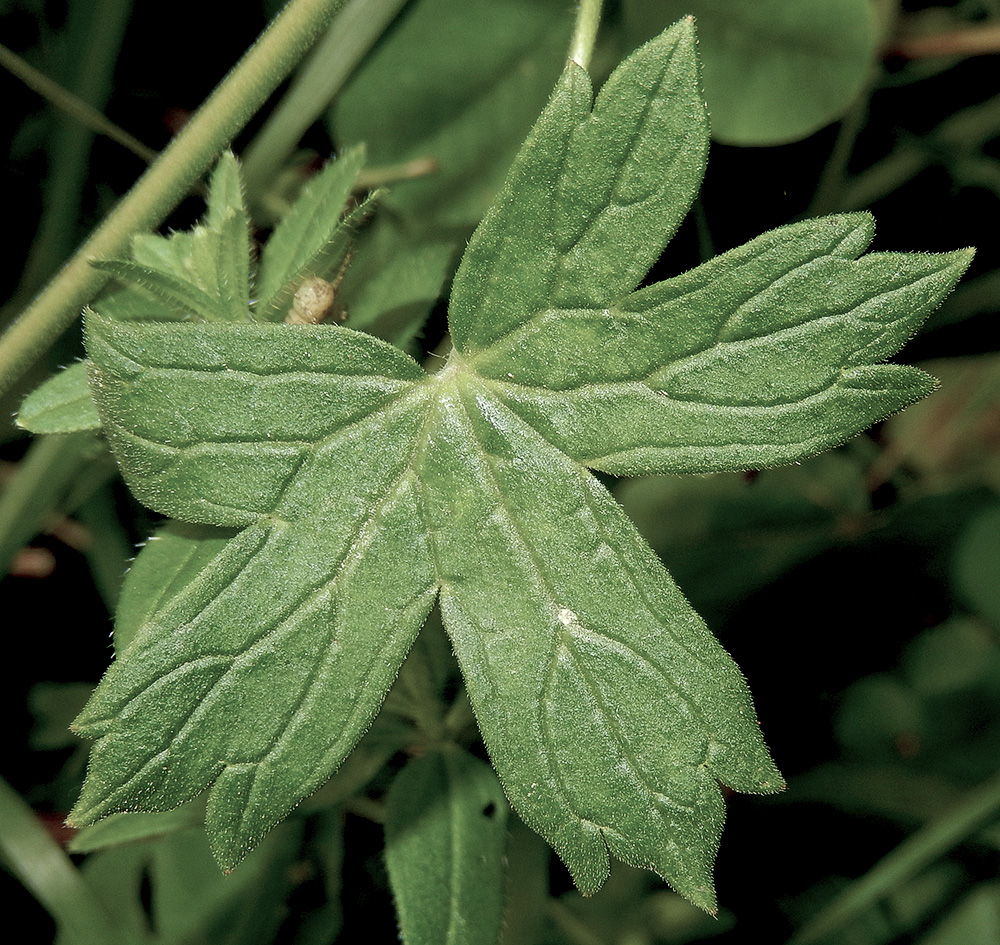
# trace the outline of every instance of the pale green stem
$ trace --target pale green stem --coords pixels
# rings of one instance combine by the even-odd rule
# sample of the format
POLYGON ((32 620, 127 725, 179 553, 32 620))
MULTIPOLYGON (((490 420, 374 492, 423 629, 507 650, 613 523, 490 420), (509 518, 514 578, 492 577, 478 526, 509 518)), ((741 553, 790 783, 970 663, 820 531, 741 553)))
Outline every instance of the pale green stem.
POLYGON ((575 62, 584 69, 588 69, 594 48, 601 16, 602 0, 582 0, 579 4, 575 26, 570 45, 569 59, 575 62))
POLYGON ((334 29, 328 31, 303 64, 288 90, 242 155, 244 183, 251 203, 258 201, 306 130, 324 111, 371 47, 396 16, 407 0, 347 0, 334 29))
POLYGON ((104 135, 126 148, 148 164, 157 158, 157 152, 108 119, 104 114, 46 75, 32 66, 11 50, 0 44, 0 64, 50 103, 96 133, 104 135))
POLYGON ((185 193, 291 71, 319 32, 325 28, 345 0, 292 0, 222 82, 139 181, 0 340, 0 394, 11 388, 31 363, 57 339, 105 283, 107 276, 88 265, 91 259, 112 257, 124 253, 133 234, 158 226, 185 193))
POLYGON ((967 793, 963 801, 913 834, 820 911, 789 941, 788 945, 805 945, 827 939, 832 933, 874 906, 887 895, 975 832, 986 822, 995 817, 1000 809, 1000 775, 967 793))
POLYGON ((75 54, 60 63, 62 85, 7 50, 3 50, 5 66, 64 114, 56 116, 46 144, 46 174, 42 194, 42 212, 22 271, 16 295, 5 308, 13 315, 26 305, 76 247, 85 230, 81 229, 81 205, 84 186, 91 169, 91 156, 94 134, 103 134, 138 155, 146 165, 154 160, 157 154, 101 114, 114 85, 114 70, 132 7, 132 0, 94 0, 87 4, 72 4, 63 41, 75 54))

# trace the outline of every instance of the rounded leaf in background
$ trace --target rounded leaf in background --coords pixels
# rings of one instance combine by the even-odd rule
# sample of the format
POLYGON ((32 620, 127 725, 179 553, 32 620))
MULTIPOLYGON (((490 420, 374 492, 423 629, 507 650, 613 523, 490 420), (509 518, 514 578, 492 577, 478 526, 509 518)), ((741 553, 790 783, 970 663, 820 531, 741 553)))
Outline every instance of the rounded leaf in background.
POLYGON ((800 140, 841 117, 864 87, 877 51, 879 36, 878 22, 870 0, 752 0, 625 0, 629 38, 638 44, 687 13, 696 17, 705 96, 708 103, 713 137, 722 143, 747 146, 769 146, 800 140))

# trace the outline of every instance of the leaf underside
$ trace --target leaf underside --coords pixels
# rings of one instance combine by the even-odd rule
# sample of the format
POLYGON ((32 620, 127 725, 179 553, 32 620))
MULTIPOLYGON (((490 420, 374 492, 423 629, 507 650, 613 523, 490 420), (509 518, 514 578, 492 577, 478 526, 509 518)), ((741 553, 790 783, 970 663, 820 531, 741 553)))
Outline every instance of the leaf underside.
POLYGON ((764 746, 745 681, 591 469, 620 473, 717 470, 789 462, 841 441, 927 392, 934 382, 915 369, 875 364, 894 353, 957 280, 970 254, 860 256, 873 235, 867 215, 831 217, 777 230, 675 279, 634 291, 685 213, 700 183, 708 141, 690 22, 684 20, 632 56, 613 74, 593 105, 586 73, 571 63, 518 157, 507 183, 473 238, 455 280, 449 318, 456 351, 436 376, 387 343, 343 327, 121 321, 92 312, 85 323, 92 388, 102 422, 133 492, 153 509, 185 521, 240 529, 217 554, 145 615, 75 725, 97 741, 74 823, 89 823, 116 811, 170 809, 211 786, 206 823, 216 857, 229 869, 295 804, 325 781, 366 730, 436 598, 486 744, 512 806, 559 851, 583 892, 594 892, 608 874, 609 854, 656 871, 703 909, 715 909, 710 870, 725 815, 717 780, 741 791, 777 791, 782 782, 764 746))

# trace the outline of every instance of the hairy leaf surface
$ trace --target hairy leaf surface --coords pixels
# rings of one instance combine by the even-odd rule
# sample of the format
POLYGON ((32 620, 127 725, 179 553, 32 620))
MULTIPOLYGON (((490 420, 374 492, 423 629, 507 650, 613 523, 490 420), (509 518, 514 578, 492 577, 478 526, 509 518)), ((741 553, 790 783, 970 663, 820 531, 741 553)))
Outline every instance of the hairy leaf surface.
POLYGON ((493 763, 513 806, 563 857, 582 891, 596 891, 608 873, 609 854, 656 871, 703 909, 715 909, 710 872, 725 813, 717 780, 741 791, 776 791, 782 782, 764 746, 745 681, 591 469, 616 472, 689 471, 788 462, 851 435, 930 389, 931 380, 913 369, 875 364, 893 354, 959 276, 969 255, 859 257, 872 235, 868 217, 835 217, 778 230, 676 279, 634 291, 685 213, 702 175, 708 136, 691 23, 684 20, 630 57, 611 77, 592 107, 587 74, 570 63, 468 250, 455 281, 450 316, 455 351, 439 373, 429 376, 407 355, 369 335, 337 327, 127 320, 89 314, 86 331, 94 401, 128 483, 144 503, 186 522, 237 529, 227 542, 144 550, 136 567, 153 603, 125 607, 126 645, 76 725, 98 740, 74 821, 88 823, 117 810, 168 810, 210 787, 206 823, 216 856, 229 869, 278 820, 329 776, 366 730, 436 597, 493 763))

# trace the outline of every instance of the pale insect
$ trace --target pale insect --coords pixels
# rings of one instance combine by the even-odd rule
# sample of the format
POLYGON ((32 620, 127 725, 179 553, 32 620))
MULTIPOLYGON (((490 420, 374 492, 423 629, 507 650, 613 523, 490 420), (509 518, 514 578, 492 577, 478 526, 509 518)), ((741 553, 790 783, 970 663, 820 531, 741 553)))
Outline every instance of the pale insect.
POLYGON ((283 320, 286 324, 303 325, 313 325, 318 324, 331 316, 338 321, 343 321, 347 318, 346 308, 336 305, 336 295, 352 256, 348 253, 336 274, 332 282, 316 276, 306 277, 294 293, 291 307, 283 320))

